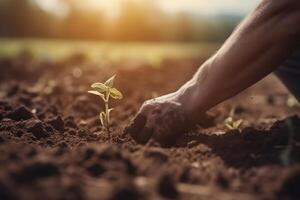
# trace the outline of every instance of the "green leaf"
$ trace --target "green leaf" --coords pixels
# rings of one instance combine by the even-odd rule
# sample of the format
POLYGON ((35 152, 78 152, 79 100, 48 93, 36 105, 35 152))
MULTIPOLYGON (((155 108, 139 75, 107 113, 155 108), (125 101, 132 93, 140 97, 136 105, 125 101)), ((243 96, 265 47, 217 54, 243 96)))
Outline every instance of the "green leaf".
POLYGON ((243 121, 242 119, 238 120, 233 122, 233 127, 237 129, 240 127, 243 121))
POLYGON ((112 88, 114 83, 114 80, 116 75, 114 75, 110 78, 104 83, 107 87, 112 88))
POLYGON ((91 90, 89 91, 88 92, 88 93, 93 94, 99 96, 104 100, 105 99, 104 95, 97 91, 91 90))
POLYGON ((224 121, 225 124, 232 124, 233 120, 233 118, 231 117, 227 117, 224 121))
POLYGON ((228 129, 233 130, 234 128, 231 124, 227 123, 225 125, 228 129))
POLYGON ((118 90, 115 88, 111 88, 110 91, 110 96, 115 99, 122 99, 123 97, 122 93, 118 90))
POLYGON ((88 92, 88 93, 93 94, 99 96, 104 96, 104 95, 97 91, 91 90, 89 91, 88 92))
POLYGON ((298 107, 300 107, 300 105, 296 98, 292 96, 289 96, 286 102, 287 106, 291 108, 298 107))
POLYGON ((107 90, 108 89, 106 85, 102 83, 95 83, 91 85, 92 88, 101 93, 105 93, 107 90))

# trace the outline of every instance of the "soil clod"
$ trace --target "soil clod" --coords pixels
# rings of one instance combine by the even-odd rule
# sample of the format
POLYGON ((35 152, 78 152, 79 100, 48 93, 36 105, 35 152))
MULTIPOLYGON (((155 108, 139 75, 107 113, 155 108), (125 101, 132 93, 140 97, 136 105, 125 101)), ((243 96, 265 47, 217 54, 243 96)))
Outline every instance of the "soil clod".
POLYGON ((48 137, 49 135, 45 128, 45 127, 41 121, 39 120, 31 120, 27 121, 25 125, 26 129, 30 132, 38 139, 48 137))
POLYGON ((8 118, 12 119, 16 121, 25 120, 31 119, 33 116, 33 115, 30 110, 23 106, 21 106, 19 107, 13 111, 8 113, 6 116, 8 118))
POLYGON ((59 131, 63 131, 64 129, 64 122, 60 116, 58 116, 48 121, 49 124, 54 128, 59 131))
POLYGON ((161 176, 158 183, 158 191, 160 195, 167 198, 175 199, 180 196, 179 195, 178 191, 177 191, 175 183, 172 177, 168 174, 165 174, 161 176))
POLYGON ((50 162, 41 161, 37 161, 20 167, 20 169, 13 173, 12 174, 12 175, 14 178, 16 180, 23 183, 30 182, 34 181, 38 179, 45 178, 57 175, 61 174, 60 173, 58 168, 54 163, 50 162))

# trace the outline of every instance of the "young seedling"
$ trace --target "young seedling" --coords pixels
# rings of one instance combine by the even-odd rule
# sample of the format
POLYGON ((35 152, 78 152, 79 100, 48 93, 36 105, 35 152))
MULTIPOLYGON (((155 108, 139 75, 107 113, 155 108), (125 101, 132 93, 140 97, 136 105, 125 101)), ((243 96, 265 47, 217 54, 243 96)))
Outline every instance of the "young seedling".
POLYGON ((235 109, 231 109, 229 116, 230 117, 227 117, 224 121, 224 123, 227 128, 231 130, 238 129, 239 129, 241 125, 243 122, 243 120, 242 119, 234 120, 234 115, 235 109))
POLYGON ((300 107, 300 103, 298 101, 294 96, 290 95, 289 95, 286 102, 287 106, 291 108, 299 108, 300 107))
POLYGON ((114 108, 109 108, 109 104, 110 98, 111 97, 114 99, 122 99, 123 97, 122 93, 120 91, 113 87, 114 83, 115 75, 110 78, 104 83, 95 83, 91 85, 91 86, 93 90, 87 92, 99 96, 103 100, 105 108, 105 110, 100 113, 99 116, 100 121, 102 126, 106 131, 109 137, 110 137, 109 127, 110 119, 110 114, 113 109, 114 108))

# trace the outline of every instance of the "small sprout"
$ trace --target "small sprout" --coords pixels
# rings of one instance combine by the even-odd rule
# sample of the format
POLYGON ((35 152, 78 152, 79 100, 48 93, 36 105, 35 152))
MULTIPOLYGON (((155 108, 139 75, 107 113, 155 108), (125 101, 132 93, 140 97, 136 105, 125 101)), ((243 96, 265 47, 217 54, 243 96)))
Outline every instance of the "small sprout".
POLYGON ((238 129, 239 129, 243 122, 243 120, 242 119, 234 120, 234 115, 235 109, 231 109, 229 116, 230 117, 227 117, 224 121, 225 126, 229 129, 231 130, 238 129))
POLYGON ((110 97, 114 99, 122 99, 123 97, 122 93, 120 91, 113 87, 114 83, 115 75, 110 78, 104 83, 95 83, 90 86, 94 89, 88 92, 95 95, 99 96, 104 102, 105 110, 100 113, 99 116, 100 121, 102 126, 107 132, 109 135, 109 130, 110 114, 113 109, 114 108, 109 108, 109 103, 110 97))
POLYGON ((290 95, 289 95, 286 102, 287 106, 291 108, 295 108, 300 107, 300 103, 298 101, 294 96, 290 95))
POLYGON ((235 121, 234 121, 232 117, 229 117, 225 119, 225 126, 231 130, 235 129, 239 129, 239 128, 243 122, 244 121, 240 119, 235 121))

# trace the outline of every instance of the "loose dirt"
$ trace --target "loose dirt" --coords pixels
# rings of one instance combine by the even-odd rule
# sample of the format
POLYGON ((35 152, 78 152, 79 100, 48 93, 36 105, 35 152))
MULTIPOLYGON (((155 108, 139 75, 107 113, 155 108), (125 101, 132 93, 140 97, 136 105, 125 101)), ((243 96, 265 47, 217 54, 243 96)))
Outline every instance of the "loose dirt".
POLYGON ((0 60, 0 199, 118 199, 122 200, 147 199, 214 199, 218 200, 231 199, 300 199, 300 167, 299 163, 300 153, 300 119, 297 115, 300 109, 287 106, 288 93, 275 77, 270 76, 236 97, 217 106, 210 111, 210 115, 214 117, 214 123, 208 127, 197 127, 188 133, 183 134, 172 147, 164 148, 152 140, 144 146, 136 143, 127 135, 121 134, 135 114, 144 100, 173 91, 192 76, 204 59, 165 59, 159 69, 139 61, 126 61, 118 63, 103 62, 94 64, 86 62, 83 56, 77 55, 58 61, 38 61, 24 55, 17 58, 0 60), (116 85, 124 94, 125 99, 112 103, 115 109, 112 114, 111 129, 112 139, 110 142, 105 133, 101 131, 98 115, 103 105, 98 98, 87 93, 91 83, 104 81, 113 74, 117 74, 116 85), (228 130, 224 125, 224 121, 232 108, 235 108, 235 119, 243 119, 241 130, 228 130))

